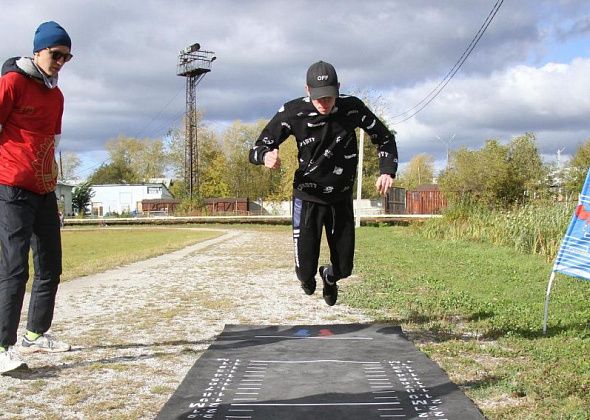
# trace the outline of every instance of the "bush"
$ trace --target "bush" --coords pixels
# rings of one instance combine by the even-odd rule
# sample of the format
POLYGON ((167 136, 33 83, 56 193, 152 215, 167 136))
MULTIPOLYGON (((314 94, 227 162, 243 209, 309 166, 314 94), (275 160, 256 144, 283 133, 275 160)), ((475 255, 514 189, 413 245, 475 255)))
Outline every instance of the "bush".
POLYGON ((561 241, 571 219, 576 203, 572 202, 536 202, 513 207, 507 210, 493 210, 480 205, 474 205, 467 202, 461 202, 450 207, 441 219, 433 219, 418 227, 419 233, 428 238, 460 239, 471 240, 512 247, 520 252, 543 255, 549 260, 554 259, 559 249, 561 241))

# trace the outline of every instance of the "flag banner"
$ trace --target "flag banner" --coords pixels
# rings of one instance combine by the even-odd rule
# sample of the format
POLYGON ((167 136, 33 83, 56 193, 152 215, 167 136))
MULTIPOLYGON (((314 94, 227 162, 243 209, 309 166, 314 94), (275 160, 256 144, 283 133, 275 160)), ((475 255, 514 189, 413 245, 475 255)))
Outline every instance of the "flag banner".
POLYGON ((567 230, 556 258, 553 270, 568 275, 590 280, 590 170, 589 170, 575 210, 567 230))

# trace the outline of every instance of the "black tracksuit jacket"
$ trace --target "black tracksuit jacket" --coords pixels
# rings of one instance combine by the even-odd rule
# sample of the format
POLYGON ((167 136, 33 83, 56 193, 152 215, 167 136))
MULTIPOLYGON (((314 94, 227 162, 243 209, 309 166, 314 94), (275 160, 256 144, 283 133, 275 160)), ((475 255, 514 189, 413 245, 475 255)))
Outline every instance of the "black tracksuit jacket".
POLYGON ((355 129, 360 127, 368 133, 373 144, 377 145, 380 162, 380 173, 395 176, 398 164, 397 148, 394 135, 366 106, 359 98, 343 95, 337 98, 333 109, 329 115, 322 115, 317 111, 308 97, 299 98, 286 103, 277 113, 266 126, 250 151, 249 159, 252 164, 264 164, 264 154, 276 148, 292 134, 297 141, 299 165, 294 177, 294 197, 325 204, 331 204, 351 196, 358 162, 358 147, 355 129))

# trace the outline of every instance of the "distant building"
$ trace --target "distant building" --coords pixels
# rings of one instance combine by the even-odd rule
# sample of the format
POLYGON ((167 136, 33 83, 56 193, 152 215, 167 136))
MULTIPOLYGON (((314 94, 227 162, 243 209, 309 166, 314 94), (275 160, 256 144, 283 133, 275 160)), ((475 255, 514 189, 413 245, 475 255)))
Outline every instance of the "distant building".
POLYGON ((174 200, 173 196, 165 185, 161 183, 144 183, 140 184, 119 184, 97 185, 91 185, 94 195, 91 200, 92 214, 100 217, 112 214, 120 215, 124 213, 139 214, 143 212, 143 207, 142 202, 145 200, 174 200))
POLYGON ((55 193, 58 201, 58 207, 60 212, 66 216, 73 216, 72 201, 72 192, 75 185, 65 182, 58 181, 56 187, 55 193))
POLYGON ((148 183, 159 183, 163 184, 169 189, 171 185, 172 181, 172 179, 170 178, 150 178, 146 181, 148 181, 148 183))

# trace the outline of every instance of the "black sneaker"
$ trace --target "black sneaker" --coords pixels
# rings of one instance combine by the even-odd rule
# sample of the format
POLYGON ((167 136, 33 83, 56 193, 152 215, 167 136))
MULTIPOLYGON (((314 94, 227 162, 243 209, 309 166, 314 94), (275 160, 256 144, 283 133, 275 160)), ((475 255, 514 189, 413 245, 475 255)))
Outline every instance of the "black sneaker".
POLYGON ((338 295, 338 287, 335 281, 329 281, 327 271, 328 266, 321 266, 319 269, 320 276, 322 277, 323 283, 323 297, 327 305, 332 306, 336 303, 338 295))
POLYGON ((316 282, 315 278, 313 278, 308 282, 301 281, 301 287, 304 291, 306 295, 311 295, 315 292, 316 288, 316 282))

